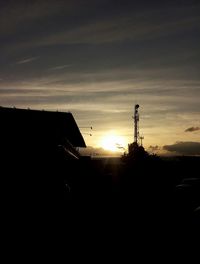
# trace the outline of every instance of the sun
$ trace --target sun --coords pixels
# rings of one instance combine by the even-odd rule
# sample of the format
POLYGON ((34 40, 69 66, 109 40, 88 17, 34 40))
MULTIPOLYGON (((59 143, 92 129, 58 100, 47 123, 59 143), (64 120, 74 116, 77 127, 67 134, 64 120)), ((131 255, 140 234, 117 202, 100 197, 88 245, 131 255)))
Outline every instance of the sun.
POLYGON ((124 151, 125 149, 126 144, 125 139, 124 137, 118 135, 112 134, 107 134, 109 135, 105 135, 102 139, 100 144, 103 149, 114 152, 124 151))

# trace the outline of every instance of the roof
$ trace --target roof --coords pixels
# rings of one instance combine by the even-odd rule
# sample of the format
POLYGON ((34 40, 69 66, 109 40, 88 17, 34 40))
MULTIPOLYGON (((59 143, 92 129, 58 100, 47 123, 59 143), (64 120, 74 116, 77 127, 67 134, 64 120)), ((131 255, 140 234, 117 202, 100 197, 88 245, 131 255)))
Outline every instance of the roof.
POLYGON ((75 147, 86 147, 85 142, 73 116, 70 112, 65 112, 37 110, 24 109, 14 108, 0 107, 0 112, 1 140, 6 137, 15 138, 16 141, 18 137, 19 138, 25 140, 25 139, 30 141, 36 139, 34 138, 39 138, 51 140, 59 144, 62 139, 66 140, 75 147))

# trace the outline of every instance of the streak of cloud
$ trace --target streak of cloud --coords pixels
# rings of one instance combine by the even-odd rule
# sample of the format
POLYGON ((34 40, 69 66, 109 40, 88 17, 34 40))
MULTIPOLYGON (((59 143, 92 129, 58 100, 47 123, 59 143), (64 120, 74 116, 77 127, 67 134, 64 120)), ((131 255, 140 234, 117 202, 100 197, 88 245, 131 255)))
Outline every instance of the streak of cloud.
POLYGON ((53 71, 56 70, 54 71, 60 70, 71 67, 72 66, 67 64, 65 65, 56 66, 48 69, 51 71, 53 71))
POLYGON ((117 42, 129 41, 134 42, 144 40, 152 39, 160 37, 172 35, 175 33, 200 28, 200 19, 198 15, 195 16, 193 12, 189 13, 188 17, 183 16, 185 11, 178 10, 178 17, 176 12, 170 9, 165 11, 166 15, 160 16, 164 11, 159 9, 154 11, 143 12, 137 16, 133 13, 126 14, 119 16, 113 16, 110 18, 98 19, 84 23, 73 28, 68 28, 51 33, 47 33, 39 39, 34 37, 31 39, 20 44, 20 41, 18 44, 20 48, 31 47, 60 45, 83 44, 106 44, 117 42), (170 13, 171 19, 166 19, 170 13))
POLYGON ((17 64, 24 64, 29 63, 38 59, 40 58, 38 57, 29 57, 31 58, 26 58, 18 61, 18 62, 15 63, 17 64))

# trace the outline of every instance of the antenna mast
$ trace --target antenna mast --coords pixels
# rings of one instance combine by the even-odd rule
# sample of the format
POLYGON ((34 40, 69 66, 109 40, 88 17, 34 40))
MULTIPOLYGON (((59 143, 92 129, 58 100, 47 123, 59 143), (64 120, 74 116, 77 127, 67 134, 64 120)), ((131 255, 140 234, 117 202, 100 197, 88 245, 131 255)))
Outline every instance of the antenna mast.
POLYGON ((144 136, 140 136, 141 143, 140 143, 142 147, 143 145, 143 143, 142 142, 144 138, 144 136))
POLYGON ((134 118, 134 141, 137 145, 138 144, 139 136, 139 115, 138 111, 139 105, 137 104, 135 105, 134 118))

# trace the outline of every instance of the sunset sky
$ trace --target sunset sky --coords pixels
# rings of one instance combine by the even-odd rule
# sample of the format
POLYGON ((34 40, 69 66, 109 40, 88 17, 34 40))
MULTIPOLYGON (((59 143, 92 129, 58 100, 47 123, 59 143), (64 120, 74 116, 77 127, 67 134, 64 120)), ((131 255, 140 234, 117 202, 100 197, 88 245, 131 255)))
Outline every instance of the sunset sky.
POLYGON ((126 145, 133 140, 133 110, 136 103, 140 104, 140 131, 144 138, 144 145, 146 149, 150 148, 155 151, 184 154, 200 154, 200 1, 190 0, 157 1, 91 0, 18 1, 0 0, 0 105, 24 108, 68 111, 72 113, 80 127, 93 127, 92 131, 86 128, 80 128, 87 145, 96 148, 102 147, 102 140, 109 135, 116 135, 123 138, 126 145), (86 133, 92 133, 91 137, 86 133))

